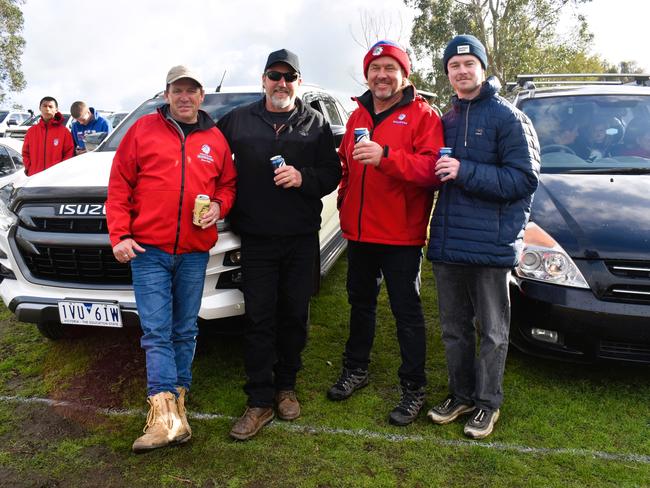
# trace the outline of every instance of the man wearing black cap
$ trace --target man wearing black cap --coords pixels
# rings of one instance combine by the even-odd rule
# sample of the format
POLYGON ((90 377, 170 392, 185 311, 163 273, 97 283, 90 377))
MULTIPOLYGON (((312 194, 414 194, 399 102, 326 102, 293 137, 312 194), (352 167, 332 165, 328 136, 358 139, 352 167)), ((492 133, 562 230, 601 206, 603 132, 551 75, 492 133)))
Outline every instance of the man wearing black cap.
POLYGON ((510 312, 508 277, 511 268, 516 265, 522 249, 524 228, 529 218, 532 196, 538 185, 539 169, 539 143, 530 119, 497 94, 500 84, 493 76, 486 80, 487 53, 479 40, 470 35, 459 35, 449 42, 443 55, 444 69, 456 94, 452 99, 453 108, 443 116, 446 145, 453 149, 453 156, 440 158, 436 164, 436 172, 443 182, 431 222, 427 257, 432 261, 437 284, 440 321, 447 360, 449 383, 449 396, 429 411, 427 416, 436 424, 447 424, 467 412, 472 414, 464 426, 464 433, 471 438, 484 438, 490 434, 499 416, 503 397, 502 386, 508 343, 510 312))
POLYGON ((243 288, 246 309, 245 352, 244 360, 247 379, 244 389, 248 397, 246 410, 229 433, 236 440, 248 440, 274 417, 274 403, 279 419, 292 420, 300 416, 300 406, 295 393, 296 374, 301 367, 301 353, 306 343, 309 300, 315 283, 319 249, 318 233, 320 226, 321 198, 334 190, 340 181, 341 169, 331 129, 320 113, 305 105, 296 94, 301 81, 298 56, 285 49, 270 53, 261 78, 265 94, 261 100, 234 110, 221 119, 218 125, 228 140, 233 153, 238 174, 237 195, 231 219, 233 227, 241 236, 243 288), (276 155, 282 156, 285 164, 275 169, 269 160, 276 155))
POLYGON ((414 421, 425 401, 425 324, 420 297, 420 270, 428 220, 433 202, 433 188, 441 183, 434 173, 434 165, 443 139, 441 119, 409 82, 410 64, 407 52, 399 44, 389 41, 379 41, 369 49, 363 61, 364 74, 368 82, 368 91, 356 99, 358 106, 348 121, 346 133, 339 149, 343 170, 338 199, 343 236, 348 240, 348 261, 347 292, 350 305, 349 335, 343 356, 343 366, 340 376, 327 393, 329 400, 342 401, 369 383, 370 355, 375 333, 377 298, 384 278, 395 321, 402 362, 398 371, 401 394, 399 402, 389 414, 389 422, 403 427, 414 421), (357 142, 354 128, 368 128, 369 138, 357 142))

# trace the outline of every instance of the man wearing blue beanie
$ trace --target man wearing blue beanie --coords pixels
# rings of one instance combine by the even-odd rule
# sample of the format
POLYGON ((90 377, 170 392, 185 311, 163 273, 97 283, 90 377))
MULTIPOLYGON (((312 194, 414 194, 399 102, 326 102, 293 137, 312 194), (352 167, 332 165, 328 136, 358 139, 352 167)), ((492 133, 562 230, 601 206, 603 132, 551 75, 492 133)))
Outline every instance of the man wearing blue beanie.
POLYGON ((428 412, 428 417, 436 424, 446 424, 466 413, 472 413, 464 428, 465 435, 477 439, 490 435, 499 416, 503 397, 502 385, 508 345, 510 310, 508 283, 509 272, 517 263, 522 250, 524 229, 528 221, 533 193, 538 185, 540 161, 538 140, 530 119, 498 94, 501 85, 495 77, 486 78, 488 59, 484 45, 472 35, 458 35, 449 42, 443 54, 444 69, 456 94, 452 99, 452 109, 443 116, 445 145, 452 148, 452 155, 439 158, 435 167, 442 184, 431 221, 427 258, 432 261, 437 285, 440 322, 448 367, 449 393, 447 398, 428 412))

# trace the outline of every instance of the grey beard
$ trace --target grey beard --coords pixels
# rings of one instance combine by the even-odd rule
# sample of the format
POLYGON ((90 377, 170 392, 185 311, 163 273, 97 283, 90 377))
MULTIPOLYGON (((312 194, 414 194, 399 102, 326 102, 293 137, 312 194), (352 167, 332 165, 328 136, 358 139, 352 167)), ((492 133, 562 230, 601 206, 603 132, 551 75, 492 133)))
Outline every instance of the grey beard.
POLYGON ((270 100, 273 107, 278 110, 287 108, 288 107, 292 104, 293 100, 292 98, 288 97, 280 99, 274 95, 271 95, 270 100))

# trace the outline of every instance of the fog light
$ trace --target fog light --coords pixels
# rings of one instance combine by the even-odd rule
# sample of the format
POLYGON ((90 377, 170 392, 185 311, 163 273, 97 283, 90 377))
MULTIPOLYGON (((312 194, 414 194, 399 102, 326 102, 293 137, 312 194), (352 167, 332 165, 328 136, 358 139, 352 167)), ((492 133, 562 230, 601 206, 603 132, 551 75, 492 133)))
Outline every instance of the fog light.
POLYGON ((536 328, 531 328, 531 334, 534 339, 545 342, 557 344, 559 340, 559 336, 557 331, 548 330, 544 329, 536 328))
POLYGON ((224 266, 236 266, 240 265, 241 261, 241 251, 239 249, 227 252, 224 258, 224 266))

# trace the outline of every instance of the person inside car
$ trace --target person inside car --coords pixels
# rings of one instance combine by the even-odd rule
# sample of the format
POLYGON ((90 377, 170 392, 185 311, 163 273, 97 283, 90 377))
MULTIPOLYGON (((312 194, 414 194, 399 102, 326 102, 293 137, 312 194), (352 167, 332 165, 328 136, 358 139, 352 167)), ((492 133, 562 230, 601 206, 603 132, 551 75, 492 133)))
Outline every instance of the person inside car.
POLYGON ((626 134, 624 140, 624 146, 620 154, 624 156, 634 156, 646 158, 650 158, 650 117, 642 116, 631 120, 626 130, 626 134))

